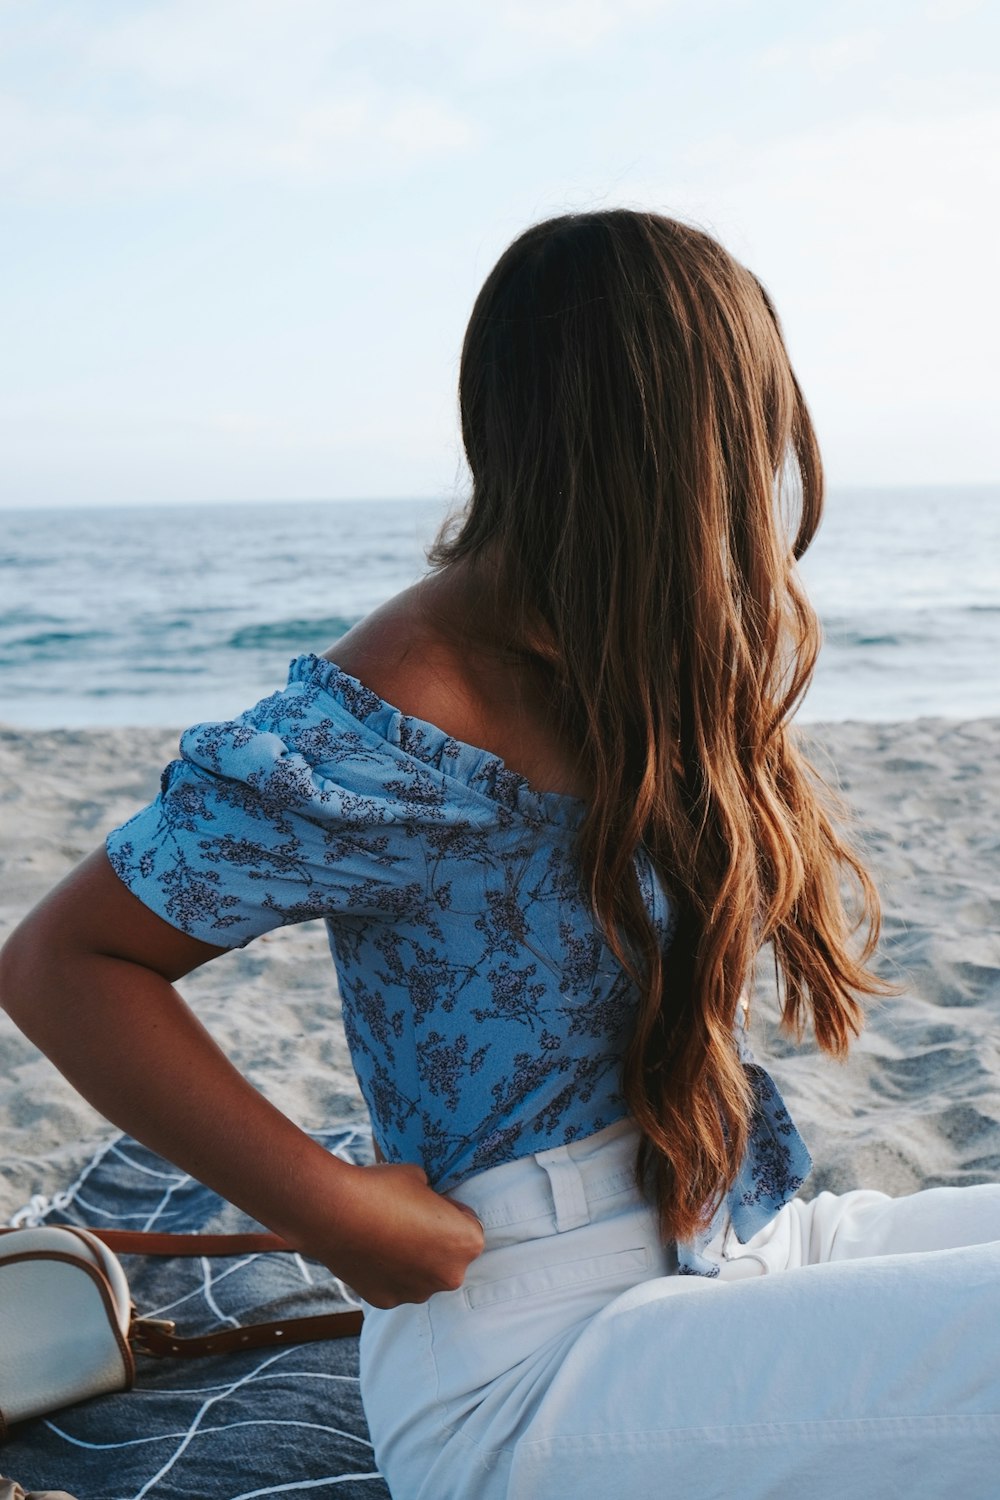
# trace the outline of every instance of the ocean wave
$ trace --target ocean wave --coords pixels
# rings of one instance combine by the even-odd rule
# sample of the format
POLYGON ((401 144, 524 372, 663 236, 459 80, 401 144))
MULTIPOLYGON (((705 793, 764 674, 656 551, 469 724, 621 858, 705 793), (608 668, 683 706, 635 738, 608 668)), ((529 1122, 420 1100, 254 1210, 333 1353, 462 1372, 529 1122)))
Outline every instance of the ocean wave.
POLYGON ((910 647, 924 645, 931 637, 931 632, 914 629, 892 629, 882 625, 841 618, 824 617, 822 621, 824 640, 827 646, 848 649, 885 647, 910 647))
POLYGON ((14 653, 21 652, 29 653, 44 658, 48 655, 63 656, 67 646, 88 645, 93 642, 115 640, 115 633, 104 629, 93 629, 71 630, 61 629, 14 637, 7 644, 8 652, 14 653))
POLYGON ((836 632, 836 643, 843 647, 867 648, 880 647, 900 647, 917 643, 920 638, 911 634, 908 639, 902 634, 873 634, 855 630, 845 630, 836 632))
POLYGON ((30 608, 18 608, 8 611, 0 611, 0 631, 17 630, 27 626, 44 625, 60 626, 66 623, 64 616, 58 616, 37 611, 30 608))
POLYGON ((319 618, 281 620, 244 626, 232 633, 226 644, 230 649, 288 649, 304 651, 324 648, 345 634, 362 617, 348 618, 331 616, 319 618))

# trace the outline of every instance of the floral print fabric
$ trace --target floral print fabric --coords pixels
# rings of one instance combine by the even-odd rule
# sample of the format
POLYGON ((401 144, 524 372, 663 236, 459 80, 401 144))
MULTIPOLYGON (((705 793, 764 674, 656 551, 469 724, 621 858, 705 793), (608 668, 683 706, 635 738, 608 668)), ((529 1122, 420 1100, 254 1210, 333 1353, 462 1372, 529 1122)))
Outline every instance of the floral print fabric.
MULTIPOLYGON (((181 758, 165 768, 158 799, 107 838, 108 855, 118 876, 146 906, 183 932, 219 947, 241 946, 274 927, 323 917, 340 982, 347 1039, 378 1144, 389 1161, 420 1162, 434 1186, 445 1192, 474 1172, 593 1133, 626 1114, 618 1072, 634 1014, 635 989, 596 931, 572 848, 585 805, 566 795, 536 792, 498 759, 390 706, 335 665, 313 655, 292 662, 287 686, 232 721, 195 725, 181 737, 181 758)), ((757 1128, 745 1165, 725 1207, 741 1240, 756 1232, 802 1184, 809 1158, 768 1074, 754 1064, 739 1037, 757 1101, 757 1128)), ((636 860, 641 888, 662 941, 669 944, 673 922, 671 901, 642 853, 636 860)), ((694 1245, 681 1250, 681 1269, 711 1275, 712 1266, 694 1245)))

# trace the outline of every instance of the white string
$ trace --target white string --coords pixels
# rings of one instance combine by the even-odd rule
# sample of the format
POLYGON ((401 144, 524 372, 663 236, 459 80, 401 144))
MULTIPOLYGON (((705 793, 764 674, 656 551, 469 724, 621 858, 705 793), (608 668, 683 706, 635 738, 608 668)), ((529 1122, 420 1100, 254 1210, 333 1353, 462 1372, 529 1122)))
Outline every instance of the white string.
POLYGON ((70 1207, 89 1175, 108 1152, 123 1138, 119 1135, 101 1144, 75 1181, 66 1189, 49 1196, 39 1193, 32 1196, 28 1203, 14 1213, 8 1221, 9 1227, 17 1228, 28 1227, 40 1227, 44 1218, 52 1212, 63 1212, 70 1207))

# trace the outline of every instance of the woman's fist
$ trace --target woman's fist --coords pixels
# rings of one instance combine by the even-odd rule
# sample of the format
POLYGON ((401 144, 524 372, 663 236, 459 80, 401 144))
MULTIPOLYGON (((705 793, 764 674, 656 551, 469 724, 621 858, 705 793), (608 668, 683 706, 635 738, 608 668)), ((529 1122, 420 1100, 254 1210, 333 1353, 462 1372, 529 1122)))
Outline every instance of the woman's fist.
POLYGON ((441 1195, 428 1186, 426 1172, 414 1165, 381 1164, 344 1170, 340 1162, 334 1191, 325 1205, 314 1204, 306 1231, 295 1236, 298 1248, 324 1263, 370 1305, 387 1309, 403 1303, 422 1303, 438 1292, 460 1288, 470 1263, 481 1254, 485 1244, 482 1225, 470 1209, 441 1195))

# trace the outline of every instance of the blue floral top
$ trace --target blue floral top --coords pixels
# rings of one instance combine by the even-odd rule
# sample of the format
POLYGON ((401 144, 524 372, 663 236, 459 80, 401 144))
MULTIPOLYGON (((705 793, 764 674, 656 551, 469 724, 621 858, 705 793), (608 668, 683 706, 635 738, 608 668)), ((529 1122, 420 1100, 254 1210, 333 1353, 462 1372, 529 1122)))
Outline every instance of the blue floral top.
MULTIPOLYGON (((291 663, 288 685, 231 722, 198 724, 181 736, 181 758, 165 768, 159 798, 107 838, 114 871, 147 907, 187 934, 217 946, 237 947, 280 925, 324 917, 340 982, 347 1039, 378 1143, 388 1161, 420 1162, 433 1185, 444 1192, 475 1172, 597 1131, 626 1114, 619 1074, 636 998, 633 986, 596 931, 572 848, 585 805, 573 797, 536 791, 492 754, 456 741, 432 725, 402 714, 331 663, 310 654, 291 663)), ((759 1107, 750 1151, 725 1207, 741 1240, 750 1237, 799 1188, 809 1168, 809 1157, 767 1073, 754 1064, 738 1036, 759 1107)), ((639 853, 636 867, 648 908, 665 945, 673 933, 672 905, 648 859, 639 853)), ((696 1245, 680 1248, 681 1269, 712 1274, 696 1245)))

